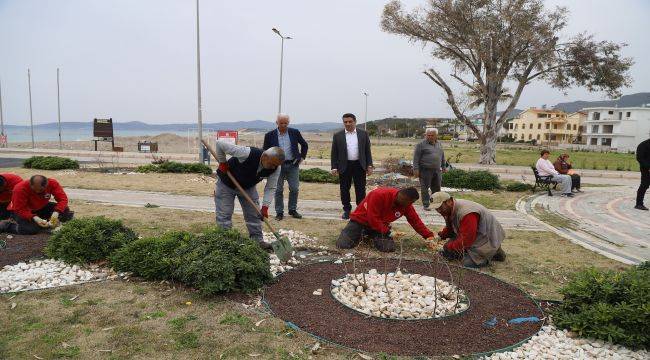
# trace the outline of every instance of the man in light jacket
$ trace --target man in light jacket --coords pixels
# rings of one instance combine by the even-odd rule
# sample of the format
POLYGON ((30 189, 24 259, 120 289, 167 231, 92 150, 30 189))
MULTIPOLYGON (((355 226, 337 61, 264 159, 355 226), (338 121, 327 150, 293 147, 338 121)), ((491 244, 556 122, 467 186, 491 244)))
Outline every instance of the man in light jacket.
POLYGON ((562 187, 562 192, 561 196, 568 197, 572 197, 574 196, 571 190, 572 186, 572 181, 571 176, 567 175, 560 174, 555 168, 553 164, 548 160, 550 153, 548 150, 541 150, 541 157, 537 160, 536 164, 536 168, 540 176, 551 176, 553 181, 560 183, 562 187))
POLYGON ((414 176, 419 178, 421 188, 422 202, 425 210, 429 211, 429 203, 430 197, 429 188, 433 194, 439 192, 441 187, 441 174, 444 170, 445 155, 441 145, 437 138, 439 131, 435 128, 427 128, 424 140, 416 145, 413 158, 414 176))

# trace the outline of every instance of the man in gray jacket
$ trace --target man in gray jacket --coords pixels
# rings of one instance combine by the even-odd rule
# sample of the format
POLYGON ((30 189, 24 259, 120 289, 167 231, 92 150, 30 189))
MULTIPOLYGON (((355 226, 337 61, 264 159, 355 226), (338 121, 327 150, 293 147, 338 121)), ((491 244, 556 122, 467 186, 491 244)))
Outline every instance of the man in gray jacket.
POLYGON ((422 201, 425 210, 429 210, 430 197, 429 190, 433 193, 439 192, 441 188, 441 174, 444 170, 445 158, 444 151, 440 143, 437 138, 439 131, 435 128, 427 128, 424 140, 416 145, 413 158, 414 176, 419 178, 421 187, 422 201))

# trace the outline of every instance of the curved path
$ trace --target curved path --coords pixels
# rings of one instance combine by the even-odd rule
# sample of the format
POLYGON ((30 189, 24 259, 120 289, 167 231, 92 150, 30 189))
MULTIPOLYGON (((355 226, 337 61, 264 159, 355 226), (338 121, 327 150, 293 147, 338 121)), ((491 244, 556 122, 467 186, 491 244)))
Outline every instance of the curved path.
POLYGON ((586 188, 585 192, 569 199, 558 196, 549 197, 543 194, 531 196, 518 205, 519 210, 541 219, 545 218, 543 212, 551 213, 558 220, 548 225, 553 226, 555 231, 577 243, 610 257, 624 262, 634 264, 650 260, 650 212, 637 210, 633 208, 637 187, 631 186, 586 188))

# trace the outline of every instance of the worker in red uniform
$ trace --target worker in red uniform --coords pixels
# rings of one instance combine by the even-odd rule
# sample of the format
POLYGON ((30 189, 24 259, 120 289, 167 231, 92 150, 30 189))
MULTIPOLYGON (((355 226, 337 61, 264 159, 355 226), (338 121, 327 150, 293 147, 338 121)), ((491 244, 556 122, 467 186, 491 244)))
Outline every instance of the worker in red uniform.
POLYGON ((391 252, 395 250, 395 244, 390 233, 390 224, 404 215, 410 224, 423 238, 430 240, 434 238, 434 234, 421 221, 412 204, 420 198, 417 189, 413 187, 402 189, 387 187, 380 187, 368 193, 364 199, 350 215, 350 221, 342 231, 336 243, 337 247, 341 249, 348 249, 356 247, 364 235, 371 238, 376 249, 382 252, 391 252))
POLYGON ((437 235, 442 239, 449 239, 444 245, 440 254, 448 260, 462 260, 463 266, 475 268, 486 266, 492 261, 504 261, 506 254, 501 248, 501 244, 505 238, 505 232, 493 214, 485 207, 469 200, 455 199, 445 192, 437 192, 432 195, 431 205, 445 220, 447 225, 437 235))
POLYGON ((4 173, 0 175, 0 220, 5 220, 11 218, 11 213, 7 208, 11 200, 13 192, 14 186, 24 180, 20 176, 10 173, 4 173))
POLYGON ((11 202, 8 208, 12 213, 13 222, 6 221, 0 221, 0 231, 24 235, 32 235, 49 228, 54 228, 58 226, 60 222, 68 221, 73 217, 73 213, 68 207, 68 199, 66 193, 58 182, 54 179, 49 179, 41 175, 34 175, 29 180, 25 180, 16 185, 14 189, 11 202))

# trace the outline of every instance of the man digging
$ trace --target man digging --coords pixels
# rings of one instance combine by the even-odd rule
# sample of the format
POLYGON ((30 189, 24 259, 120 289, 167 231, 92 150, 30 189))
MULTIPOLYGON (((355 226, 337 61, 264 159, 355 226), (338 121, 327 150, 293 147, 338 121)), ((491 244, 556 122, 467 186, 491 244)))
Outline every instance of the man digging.
POLYGON ((11 202, 7 209, 12 212, 12 216, 13 222, 9 220, 0 221, 0 232, 5 232, 22 235, 33 235, 50 228, 56 228, 60 222, 71 220, 74 214, 69 208, 67 195, 59 183, 54 179, 49 179, 42 175, 34 175, 29 180, 25 180, 14 186, 11 202), (51 201, 54 198, 55 202, 51 201))
POLYGON ((257 211, 239 192, 236 186, 227 175, 229 171, 231 174, 257 206, 259 205, 259 196, 255 185, 266 179, 261 212, 263 217, 268 218, 268 208, 275 194, 277 184, 280 171, 279 167, 285 160, 284 151, 279 147, 272 147, 264 151, 255 147, 238 146, 222 141, 216 141, 216 158, 219 163, 217 173, 218 177, 214 194, 216 221, 219 226, 226 229, 232 228, 232 217, 234 210, 234 201, 236 196, 239 200, 250 238, 259 242, 260 246, 266 250, 272 250, 272 245, 263 242, 262 221, 257 211), (231 158, 227 159, 228 154, 231 158))
POLYGON ((364 235, 372 239, 374 247, 381 252, 391 252, 395 250, 395 244, 390 233, 390 224, 404 215, 410 225, 424 238, 428 241, 434 239, 434 234, 422 222, 412 204, 419 199, 419 195, 415 187, 400 189, 389 187, 379 187, 369 193, 350 215, 350 221, 342 231, 336 243, 338 249, 348 249, 356 247, 364 235))
POLYGON ((504 261, 506 255, 501 246, 506 234, 500 224, 489 210, 483 206, 471 201, 452 198, 447 192, 438 192, 431 195, 431 205, 445 220, 447 225, 438 234, 441 239, 449 239, 444 245, 440 254, 448 260, 461 260, 464 267, 478 268, 489 265, 490 261, 504 261))

